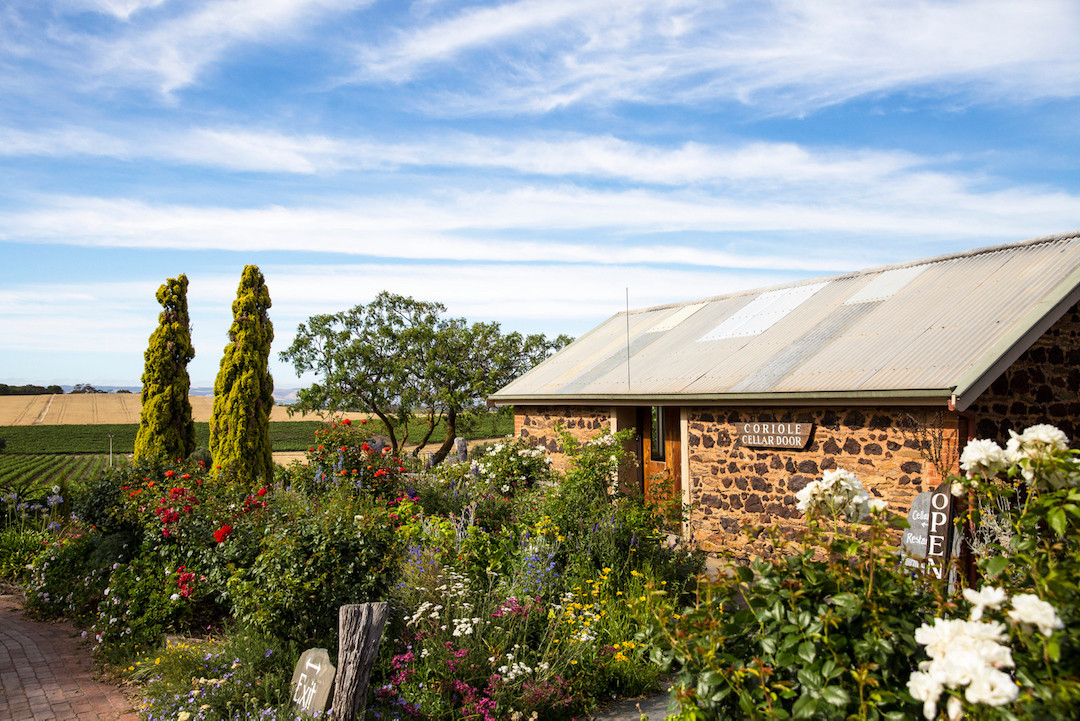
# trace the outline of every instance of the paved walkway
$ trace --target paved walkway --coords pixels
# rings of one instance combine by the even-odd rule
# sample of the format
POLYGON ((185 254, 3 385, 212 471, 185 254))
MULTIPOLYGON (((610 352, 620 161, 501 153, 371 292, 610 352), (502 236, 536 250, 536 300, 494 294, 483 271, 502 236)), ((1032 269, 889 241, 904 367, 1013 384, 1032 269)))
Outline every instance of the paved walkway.
POLYGON ((670 693, 666 691, 645 697, 628 699, 622 699, 600 709, 590 717, 593 721, 663 721, 668 714, 677 713, 677 706, 671 702, 670 693))
POLYGON ((0 721, 139 721, 132 704, 117 687, 91 679, 92 666, 89 648, 81 642, 77 631, 69 623, 46 623, 31 621, 23 612, 18 597, 0 594, 0 721))

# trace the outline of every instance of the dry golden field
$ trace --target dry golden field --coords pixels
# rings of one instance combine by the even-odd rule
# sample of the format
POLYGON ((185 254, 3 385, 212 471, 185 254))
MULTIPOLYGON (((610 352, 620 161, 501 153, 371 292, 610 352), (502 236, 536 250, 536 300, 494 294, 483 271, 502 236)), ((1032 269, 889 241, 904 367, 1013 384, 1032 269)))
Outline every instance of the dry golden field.
MULTIPOLYGON (((83 425, 106 424, 139 424, 141 405, 139 393, 125 394, 104 393, 100 394, 81 394, 18 396, 0 396, 0 426, 19 425, 83 425)), ((212 410, 212 397, 190 396, 195 422, 209 422, 212 410)), ((324 420, 315 414, 296 415, 290 418, 285 407, 275 405, 271 417, 272 421, 324 420)), ((367 413, 347 413, 352 420, 369 417, 367 413)))

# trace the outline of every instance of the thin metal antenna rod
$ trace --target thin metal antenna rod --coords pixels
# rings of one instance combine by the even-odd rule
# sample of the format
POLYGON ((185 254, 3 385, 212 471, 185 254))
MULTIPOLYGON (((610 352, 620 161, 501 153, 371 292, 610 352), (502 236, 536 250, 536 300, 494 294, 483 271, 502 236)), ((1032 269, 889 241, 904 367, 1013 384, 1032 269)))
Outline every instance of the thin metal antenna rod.
POLYGON ((627 389, 630 393, 631 380, 630 369, 630 335, 629 312, 629 290, 626 286, 626 333, 627 355, 627 389))

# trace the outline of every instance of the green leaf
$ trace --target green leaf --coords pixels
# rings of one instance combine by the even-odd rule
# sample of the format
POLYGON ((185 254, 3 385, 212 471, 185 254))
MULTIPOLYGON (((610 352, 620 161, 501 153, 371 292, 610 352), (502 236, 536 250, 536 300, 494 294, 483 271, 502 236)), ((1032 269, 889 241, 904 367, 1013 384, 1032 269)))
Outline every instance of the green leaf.
POLYGON ((744 583, 748 583, 752 581, 754 576, 752 569, 746 566, 738 566, 735 571, 738 580, 744 583))
POLYGON ((997 576, 1007 567, 1009 562, 1007 557, 1002 556, 996 556, 987 560, 983 565, 983 569, 986 576, 992 578, 997 576))
POLYGON ((1048 521, 1051 527, 1058 536, 1063 536, 1065 533, 1067 523, 1064 509, 1058 507, 1051 510, 1048 515, 1048 521))
POLYGON ((829 703, 838 706, 844 706, 848 704, 850 699, 848 694, 843 688, 836 686, 829 686, 821 689, 821 697, 829 703))
POLYGON ((813 717, 817 709, 817 699, 807 694, 800 697, 794 704, 792 708, 792 717, 796 719, 813 717))
POLYGON ((816 649, 814 644, 810 641, 805 641, 798 647, 798 656, 807 663, 812 663, 816 656, 816 649))
POLYGON ((1060 643, 1057 637, 1053 637, 1047 641, 1046 646, 1047 654, 1051 661, 1055 663, 1059 662, 1061 654, 1060 643))

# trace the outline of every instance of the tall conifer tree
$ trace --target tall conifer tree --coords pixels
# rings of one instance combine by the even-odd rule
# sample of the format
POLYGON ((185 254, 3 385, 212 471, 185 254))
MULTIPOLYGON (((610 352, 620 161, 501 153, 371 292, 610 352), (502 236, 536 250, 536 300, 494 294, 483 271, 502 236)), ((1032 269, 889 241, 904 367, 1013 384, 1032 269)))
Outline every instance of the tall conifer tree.
POLYGON ((165 310, 159 315, 159 326, 150 336, 142 378, 140 426, 135 440, 134 455, 136 459, 164 458, 168 459, 185 458, 195 449, 195 429, 189 397, 190 382, 186 366, 194 356, 186 296, 188 280, 182 273, 175 279, 170 278, 157 290, 156 297, 165 310))
POLYGON ((268 367, 268 360, 273 334, 273 327, 268 317, 271 300, 264 278, 257 266, 249 265, 244 268, 236 299, 232 305, 233 321, 214 387, 213 412, 210 425, 210 448, 215 464, 233 473, 239 481, 252 482, 260 478, 268 480, 272 478, 273 465, 269 431, 269 419, 273 404, 273 382, 268 367))

